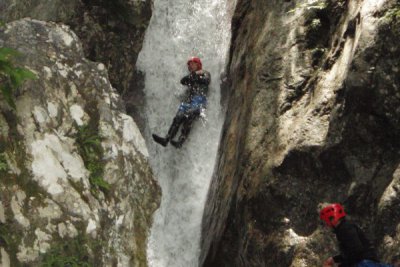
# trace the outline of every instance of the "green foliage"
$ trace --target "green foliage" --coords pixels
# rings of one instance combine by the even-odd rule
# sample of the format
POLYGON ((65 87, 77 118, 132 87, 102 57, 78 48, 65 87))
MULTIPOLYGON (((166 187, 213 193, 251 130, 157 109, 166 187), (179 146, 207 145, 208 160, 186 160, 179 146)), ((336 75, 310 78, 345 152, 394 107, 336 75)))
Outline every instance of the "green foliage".
POLYGON ((63 243, 57 246, 51 248, 47 253, 43 255, 41 267, 89 267, 94 266, 89 263, 89 254, 85 245, 87 242, 82 238, 78 237, 78 238, 70 240, 62 241, 63 243))
POLYGON ((15 67, 12 61, 16 57, 20 56, 19 52, 13 49, 4 47, 0 47, 0 90, 5 100, 12 108, 16 109, 15 103, 13 97, 13 93, 18 87, 22 85, 25 80, 37 78, 35 74, 25 68, 15 67))
POLYGON ((101 144, 101 139, 97 132, 96 128, 92 127, 89 125, 85 125, 78 127, 77 136, 76 136, 79 147, 80 153, 84 161, 86 167, 90 173, 89 180, 92 186, 92 193, 96 195, 98 189, 102 190, 103 192, 107 192, 110 188, 110 184, 103 180, 104 169, 104 165, 102 161, 103 150, 101 144))
POLYGON ((10 260, 11 266, 20 266, 16 258, 16 255, 18 251, 18 245, 22 244, 21 243, 22 235, 24 234, 21 228, 14 222, 9 223, 11 222, 1 223, 0 221, 0 246, 4 248, 8 253, 10 257, 10 260))
POLYGON ((9 167, 7 163, 7 159, 6 161, 5 155, 4 153, 0 153, 0 172, 4 172, 8 170, 9 168, 9 167))
POLYGON ((308 3, 298 4, 295 8, 288 11, 287 13, 293 13, 297 11, 302 9, 313 10, 321 10, 326 8, 326 4, 325 1, 317 0, 315 0, 308 3))
POLYGON ((391 21, 395 20, 399 20, 400 18, 400 5, 398 5, 393 8, 389 9, 386 13, 384 17, 387 19, 389 19, 391 21))
POLYGON ((7 247, 9 246, 11 242, 11 238, 10 238, 8 229, 6 228, 4 224, 0 223, 0 245, 3 244, 3 246, 7 247))

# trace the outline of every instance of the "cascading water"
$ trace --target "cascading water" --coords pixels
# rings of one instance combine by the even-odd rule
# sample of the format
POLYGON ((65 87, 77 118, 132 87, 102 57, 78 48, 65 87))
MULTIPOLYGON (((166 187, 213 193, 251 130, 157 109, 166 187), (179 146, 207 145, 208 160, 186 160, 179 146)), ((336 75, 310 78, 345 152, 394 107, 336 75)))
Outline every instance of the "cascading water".
POLYGON ((230 37, 230 18, 227 11, 232 5, 223 0, 155 0, 152 19, 146 33, 144 45, 138 59, 138 66, 145 74, 145 96, 146 100, 145 115, 147 121, 146 138, 150 155, 150 161, 155 175, 162 189, 161 205, 155 216, 148 245, 148 259, 150 267, 198 267, 201 221, 207 192, 213 171, 223 119, 220 104, 220 75, 224 69, 230 37), (189 137, 181 149, 176 149, 170 145, 165 148, 154 143, 151 138, 151 132, 165 137, 180 102, 179 96, 186 89, 178 83, 182 77, 187 74, 186 60, 191 56, 199 56, 202 60, 204 69, 211 73, 212 80, 208 96, 208 106, 205 118, 195 122, 189 137))

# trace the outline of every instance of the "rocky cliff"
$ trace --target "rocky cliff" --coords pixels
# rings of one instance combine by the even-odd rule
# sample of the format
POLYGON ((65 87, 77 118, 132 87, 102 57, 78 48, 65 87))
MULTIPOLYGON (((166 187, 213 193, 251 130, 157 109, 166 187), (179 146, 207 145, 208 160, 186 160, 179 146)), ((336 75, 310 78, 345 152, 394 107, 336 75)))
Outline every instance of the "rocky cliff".
POLYGON ((342 202, 351 216, 370 236, 377 248, 382 261, 391 262, 398 256, 400 244, 400 141, 400 114, 399 45, 400 7, 398 2, 389 0, 340 0, 290 1, 239 0, 234 15, 229 70, 230 94, 215 175, 212 182, 204 217, 201 262, 207 267, 220 266, 322 266, 323 260, 336 252, 333 234, 319 227, 318 204, 326 202, 342 202))
POLYGON ((151 17, 153 1, 149 0, 71 0, 67 1, 59 0, 25 0, 21 1, 4 0, 0 2, 0 20, 7 22, 27 17, 45 21, 51 21, 66 24, 74 31, 81 40, 84 53, 87 58, 93 61, 102 62, 108 70, 110 82, 122 96, 128 113, 134 117, 141 129, 143 125, 143 120, 139 114, 144 101, 142 92, 143 84, 142 74, 136 70, 135 64, 143 42, 144 34, 151 17))
POLYGON ((14 94, 16 109, 12 109, 0 98, 0 234, 1 266, 65 266, 75 264, 79 266, 146 266, 146 240, 153 213, 160 202, 160 190, 153 178, 147 159, 148 155, 144 140, 132 118, 126 115, 124 107, 119 95, 109 82, 105 65, 86 60, 80 39, 65 25, 29 19, 25 19, 8 23, 0 32, 0 46, 14 48, 22 54, 14 64, 31 70, 38 78, 28 81, 14 94))

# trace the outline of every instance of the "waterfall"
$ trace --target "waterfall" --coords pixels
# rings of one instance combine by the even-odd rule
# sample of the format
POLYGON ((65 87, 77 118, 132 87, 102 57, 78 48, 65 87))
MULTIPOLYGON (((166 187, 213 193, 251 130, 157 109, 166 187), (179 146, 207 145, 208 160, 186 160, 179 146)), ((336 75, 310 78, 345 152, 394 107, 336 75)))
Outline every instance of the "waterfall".
POLYGON ((201 223, 205 201, 214 167, 223 119, 220 104, 220 76, 225 67, 230 36, 230 17, 228 10, 232 5, 223 0, 155 0, 151 21, 147 30, 143 47, 138 59, 138 68, 145 73, 145 105, 146 131, 145 136, 150 156, 150 163, 162 190, 161 205, 155 215, 147 249, 149 266, 154 267, 198 267, 201 223), (153 142, 151 132, 165 136, 177 111, 180 101, 179 96, 186 90, 179 82, 182 77, 188 73, 186 63, 189 56, 197 56, 201 58, 204 69, 210 72, 212 80, 208 96, 208 106, 205 118, 195 121, 191 133, 181 149, 176 149, 170 145, 165 148, 153 142))

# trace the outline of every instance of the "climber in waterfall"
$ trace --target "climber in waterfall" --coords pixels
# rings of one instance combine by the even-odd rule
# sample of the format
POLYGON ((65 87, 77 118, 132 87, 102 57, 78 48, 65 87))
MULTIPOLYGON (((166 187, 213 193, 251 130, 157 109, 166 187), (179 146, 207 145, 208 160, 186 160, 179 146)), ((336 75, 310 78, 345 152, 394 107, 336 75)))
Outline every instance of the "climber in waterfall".
POLYGON ((189 74, 181 79, 181 84, 187 86, 187 88, 184 100, 180 105, 166 136, 165 137, 161 137, 155 134, 152 135, 154 140, 165 147, 170 142, 175 148, 180 148, 188 136, 190 132, 193 122, 200 116, 202 111, 206 106, 208 89, 211 79, 210 73, 202 69, 202 63, 199 57, 191 57, 187 62, 189 74), (173 140, 178 131, 181 125, 182 126, 181 133, 177 141, 173 140))
POLYGON ((324 222, 327 227, 332 228, 338 241, 341 254, 336 256, 330 257, 324 262, 323 267, 337 266, 342 267, 391 267, 391 265, 382 264, 378 261, 374 248, 361 229, 355 224, 345 219, 346 214, 342 205, 337 203, 326 205, 320 212, 320 219, 324 222))

